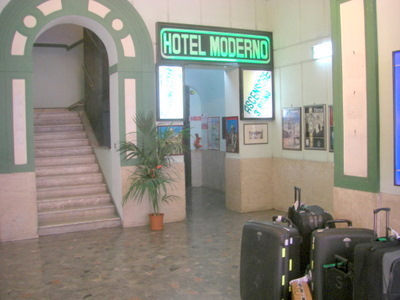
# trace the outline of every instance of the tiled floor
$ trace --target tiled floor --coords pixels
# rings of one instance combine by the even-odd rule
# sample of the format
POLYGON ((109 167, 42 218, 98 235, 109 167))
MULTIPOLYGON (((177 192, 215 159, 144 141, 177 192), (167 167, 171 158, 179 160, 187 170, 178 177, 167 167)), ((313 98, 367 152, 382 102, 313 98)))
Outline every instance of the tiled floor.
POLYGON ((116 228, 42 237, 36 240, 19 241, 0 244, 0 299, 89 299, 136 299, 240 299, 239 282, 240 247, 241 232, 244 222, 251 219, 269 221, 273 215, 279 213, 274 211, 240 214, 229 211, 224 208, 224 194, 203 188, 192 188, 187 206, 188 213, 187 222, 167 223, 164 231, 152 232, 146 227, 122 229, 116 228))

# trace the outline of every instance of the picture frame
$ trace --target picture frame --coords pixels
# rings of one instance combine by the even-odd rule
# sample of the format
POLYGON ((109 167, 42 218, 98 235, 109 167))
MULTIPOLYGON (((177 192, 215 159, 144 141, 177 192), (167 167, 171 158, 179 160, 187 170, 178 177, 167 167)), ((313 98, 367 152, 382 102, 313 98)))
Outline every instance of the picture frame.
POLYGON ((329 150, 330 152, 334 152, 334 114, 333 107, 331 104, 328 108, 329 112, 329 150))
POLYGON ((208 149, 211 150, 219 150, 220 148, 220 117, 208 117, 208 149))
POLYGON ((304 106, 304 123, 305 127, 304 132, 304 150, 326 150, 326 130, 325 103, 324 105, 320 105, 304 106))
MULTIPOLYGON (((157 131, 159 135, 165 134, 166 130, 172 130, 177 134, 183 130, 183 126, 181 125, 160 125, 158 126, 157 127, 157 131)), ((181 155, 184 153, 175 153, 172 155, 181 155)), ((183 142, 182 140, 181 142, 183 142)))
POLYGON ((237 153, 239 153, 239 130, 238 117, 236 116, 234 117, 225 117, 225 130, 226 148, 226 152, 237 153))
POLYGON ((243 128, 244 144, 246 145, 267 144, 268 144, 268 123, 255 123, 251 124, 243 124, 243 128))
POLYGON ((274 120, 274 104, 273 81, 273 70, 240 68, 240 120, 274 120))
POLYGON ((301 107, 294 107, 289 108, 282 108, 282 150, 289 150, 302 151, 302 139, 301 132, 302 128, 301 123, 301 107))

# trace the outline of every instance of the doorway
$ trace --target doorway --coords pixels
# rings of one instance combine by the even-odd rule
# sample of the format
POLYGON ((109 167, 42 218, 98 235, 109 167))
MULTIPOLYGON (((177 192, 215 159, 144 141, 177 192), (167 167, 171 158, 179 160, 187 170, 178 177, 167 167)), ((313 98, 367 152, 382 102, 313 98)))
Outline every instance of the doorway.
MULTIPOLYGON (((188 116, 185 121, 191 129, 190 152, 190 159, 186 171, 191 176, 191 187, 204 187, 223 192, 225 191, 225 163, 226 149, 225 145, 226 141, 223 135, 223 118, 232 113, 232 109, 238 106, 238 102, 227 97, 227 89, 230 85, 229 71, 226 67, 190 65, 185 67, 184 77, 186 87, 186 99, 188 110, 188 116)), ((235 84, 238 85, 238 77, 235 84)))

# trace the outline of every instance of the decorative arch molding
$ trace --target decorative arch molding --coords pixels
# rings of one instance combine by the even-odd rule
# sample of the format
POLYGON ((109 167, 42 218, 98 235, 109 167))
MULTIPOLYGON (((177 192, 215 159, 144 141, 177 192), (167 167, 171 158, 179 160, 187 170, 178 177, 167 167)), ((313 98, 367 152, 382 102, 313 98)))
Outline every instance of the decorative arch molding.
POLYGON ((139 14, 127 0, 34 0, 26 1, 12 0, 4 8, 0 15, 0 83, 0 138, 0 173, 28 172, 34 170, 33 125, 32 82, 32 51, 34 42, 39 35, 48 29, 56 25, 69 23, 78 25, 88 28, 97 34, 106 46, 110 64, 110 81, 111 87, 110 102, 118 107, 119 136, 121 140, 130 126, 128 117, 134 115, 137 109, 144 110, 154 110, 155 101, 147 101, 155 97, 155 71, 152 44, 147 28, 139 14))

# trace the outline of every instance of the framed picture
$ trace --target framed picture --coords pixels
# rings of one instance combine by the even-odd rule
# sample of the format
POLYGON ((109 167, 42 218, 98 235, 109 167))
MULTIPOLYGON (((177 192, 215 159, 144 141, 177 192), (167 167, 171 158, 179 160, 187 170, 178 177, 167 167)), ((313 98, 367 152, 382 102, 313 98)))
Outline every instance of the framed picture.
POLYGON ((240 104, 241 114, 240 116, 242 120, 270 120, 274 119, 274 108, 273 85, 273 71, 269 70, 241 69, 240 74, 240 89, 241 97, 240 104))
POLYGON ((334 124, 333 111, 333 107, 331 104, 329 107, 329 151, 332 152, 334 151, 334 124))
POLYGON ((263 144, 268 144, 268 124, 266 123, 258 123, 254 124, 244 124, 243 126, 244 138, 244 144, 246 145, 263 144))
POLYGON ((295 108, 282 108, 282 148, 285 150, 302 150, 301 125, 301 107, 295 108))
POLYGON ((209 117, 208 120, 208 149, 215 150, 219 150, 220 148, 220 118, 218 117, 209 117))
POLYGON ((304 106, 304 119, 305 129, 304 134, 305 140, 304 145, 304 149, 311 150, 324 150, 326 149, 325 116, 325 105, 316 105, 312 106, 304 106))
MULTIPOLYGON (((169 125, 167 126, 161 125, 157 127, 158 133, 160 135, 162 135, 166 133, 166 131, 173 131, 177 136, 176 138, 183 138, 180 136, 178 137, 178 134, 183 130, 183 126, 181 125, 169 125)), ((175 153, 172 155, 181 155, 184 153, 175 153)), ((182 143, 183 141, 181 140, 180 142, 182 143)))
POLYGON ((226 152, 239 153, 239 140, 238 121, 238 117, 225 117, 225 130, 226 148, 226 152))

